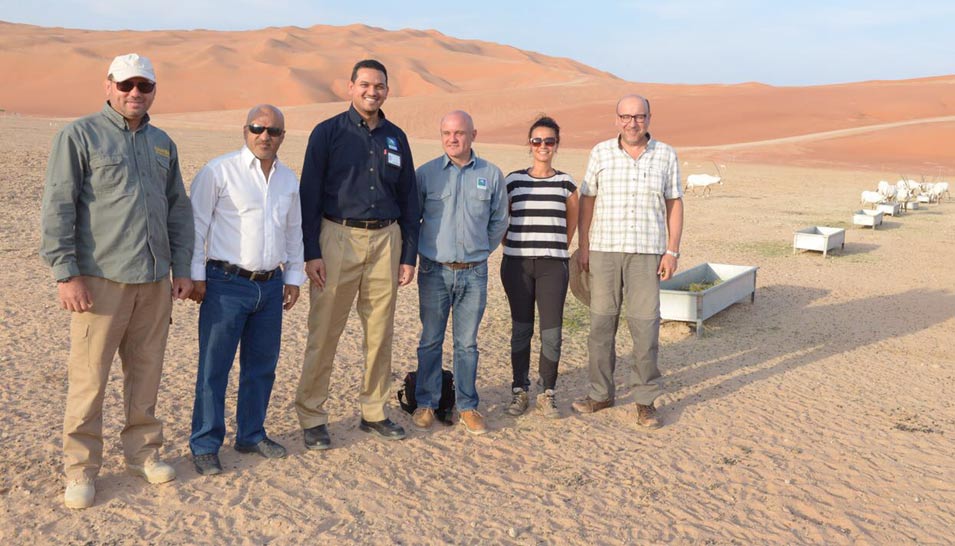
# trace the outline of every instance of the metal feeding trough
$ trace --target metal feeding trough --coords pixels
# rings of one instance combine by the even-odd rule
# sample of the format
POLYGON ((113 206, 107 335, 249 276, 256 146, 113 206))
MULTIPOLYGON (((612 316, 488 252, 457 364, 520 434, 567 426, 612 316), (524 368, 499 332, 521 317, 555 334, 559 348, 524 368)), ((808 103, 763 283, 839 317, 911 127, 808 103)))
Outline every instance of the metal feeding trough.
POLYGON ((814 226, 798 230, 795 232, 793 244, 793 253, 795 254, 798 249, 818 251, 822 252, 824 257, 827 256, 829 250, 837 248, 844 248, 845 244, 845 230, 841 228, 828 227, 822 226, 814 226))
POLYGON ((915 200, 917 201, 909 201, 906 206, 906 210, 917 210, 920 208, 919 203, 919 201, 915 200))
POLYGON ((929 195, 925 194, 919 194, 917 197, 917 202, 919 203, 923 203, 927 204, 931 203, 931 198, 929 195))
POLYGON ((748 297, 752 303, 755 297, 757 267, 709 263, 703 263, 677 274, 665 281, 660 282, 660 309, 661 319, 696 323, 697 338, 703 336, 703 321, 735 303, 748 297))
POLYGON ((901 209, 901 205, 897 202, 890 203, 886 203, 878 204, 875 210, 881 212, 885 215, 890 216, 898 216, 902 213, 901 209))
POLYGON ((872 227, 874 229, 883 223, 883 213, 877 210, 869 210, 864 209, 858 210, 853 214, 853 224, 872 227))

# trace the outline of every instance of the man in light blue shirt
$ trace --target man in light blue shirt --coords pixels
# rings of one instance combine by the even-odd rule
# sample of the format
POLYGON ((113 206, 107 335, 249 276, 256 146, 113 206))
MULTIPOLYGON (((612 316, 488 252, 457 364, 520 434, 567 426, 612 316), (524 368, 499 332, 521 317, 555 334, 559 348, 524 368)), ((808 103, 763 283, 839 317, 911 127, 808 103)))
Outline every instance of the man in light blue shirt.
POLYGON ((442 348, 449 316, 453 310, 452 330, 454 353, 453 366, 456 406, 466 430, 474 435, 488 432, 483 418, 477 410, 479 399, 475 386, 478 356, 477 333, 485 309, 487 296, 488 256, 499 244, 506 229, 508 205, 503 175, 499 168, 474 154, 471 147, 477 133, 470 115, 462 111, 453 111, 442 118, 440 128, 441 140, 445 154, 419 167, 416 172, 422 215, 418 246, 420 257, 418 284, 422 334, 418 349, 418 365, 415 395, 418 407, 413 416, 413 424, 419 431, 431 428, 441 395, 442 348))

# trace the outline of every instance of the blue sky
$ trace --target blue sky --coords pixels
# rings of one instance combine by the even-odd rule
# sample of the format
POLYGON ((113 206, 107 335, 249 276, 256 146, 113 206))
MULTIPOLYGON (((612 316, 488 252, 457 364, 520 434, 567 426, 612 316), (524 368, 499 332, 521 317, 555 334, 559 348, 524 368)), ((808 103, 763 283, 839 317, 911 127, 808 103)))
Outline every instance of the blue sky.
POLYGON ((902 79, 955 73, 955 0, 899 1, 874 0, 782 2, 750 0, 701 1, 697 0, 565 1, 561 0, 449 2, 334 2, 323 0, 240 0, 227 1, 171 0, 135 4, 101 0, 0 0, 0 19, 13 22, 87 29, 194 29, 240 30, 276 26, 342 25, 360 23, 395 30, 404 28, 435 29, 454 37, 492 41, 555 56, 572 58, 632 81, 667 83, 730 83, 758 81, 775 85, 809 85, 877 79, 902 79))

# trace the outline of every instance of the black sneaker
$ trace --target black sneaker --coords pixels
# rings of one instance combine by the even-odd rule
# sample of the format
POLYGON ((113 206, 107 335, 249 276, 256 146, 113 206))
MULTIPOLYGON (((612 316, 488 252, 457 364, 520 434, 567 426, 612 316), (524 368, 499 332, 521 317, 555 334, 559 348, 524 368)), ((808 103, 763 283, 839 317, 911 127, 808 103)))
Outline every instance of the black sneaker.
POLYGON ((217 454, 215 453, 209 453, 211 454, 193 455, 193 461, 196 471, 201 475, 213 475, 220 474, 223 470, 217 454))
POLYGON ((373 433, 387 440, 400 440, 405 438, 406 434, 404 430, 401 426, 386 418, 382 421, 370 422, 362 418, 359 427, 363 431, 373 433))
POLYGON ((256 453, 266 458, 271 459, 283 458, 287 456, 287 451, 283 446, 272 440, 267 437, 257 444, 249 446, 239 445, 235 445, 235 450, 241 453, 256 453))

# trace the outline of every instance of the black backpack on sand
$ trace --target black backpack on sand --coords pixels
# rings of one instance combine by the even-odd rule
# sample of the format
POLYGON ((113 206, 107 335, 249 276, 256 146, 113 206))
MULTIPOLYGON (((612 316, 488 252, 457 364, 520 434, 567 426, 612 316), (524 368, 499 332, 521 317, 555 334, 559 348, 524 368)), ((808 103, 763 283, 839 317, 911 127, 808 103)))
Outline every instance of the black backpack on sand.
MULTIPOLYGON (((442 370, 442 389, 438 407, 435 411, 435 416, 437 420, 447 425, 452 425, 452 412, 455 402, 455 392, 452 372, 447 370, 442 370)), ((417 408, 417 402, 415 398, 416 379, 417 373, 413 371, 407 373, 404 379, 403 386, 397 391, 397 396, 401 409, 412 415, 417 408)))

